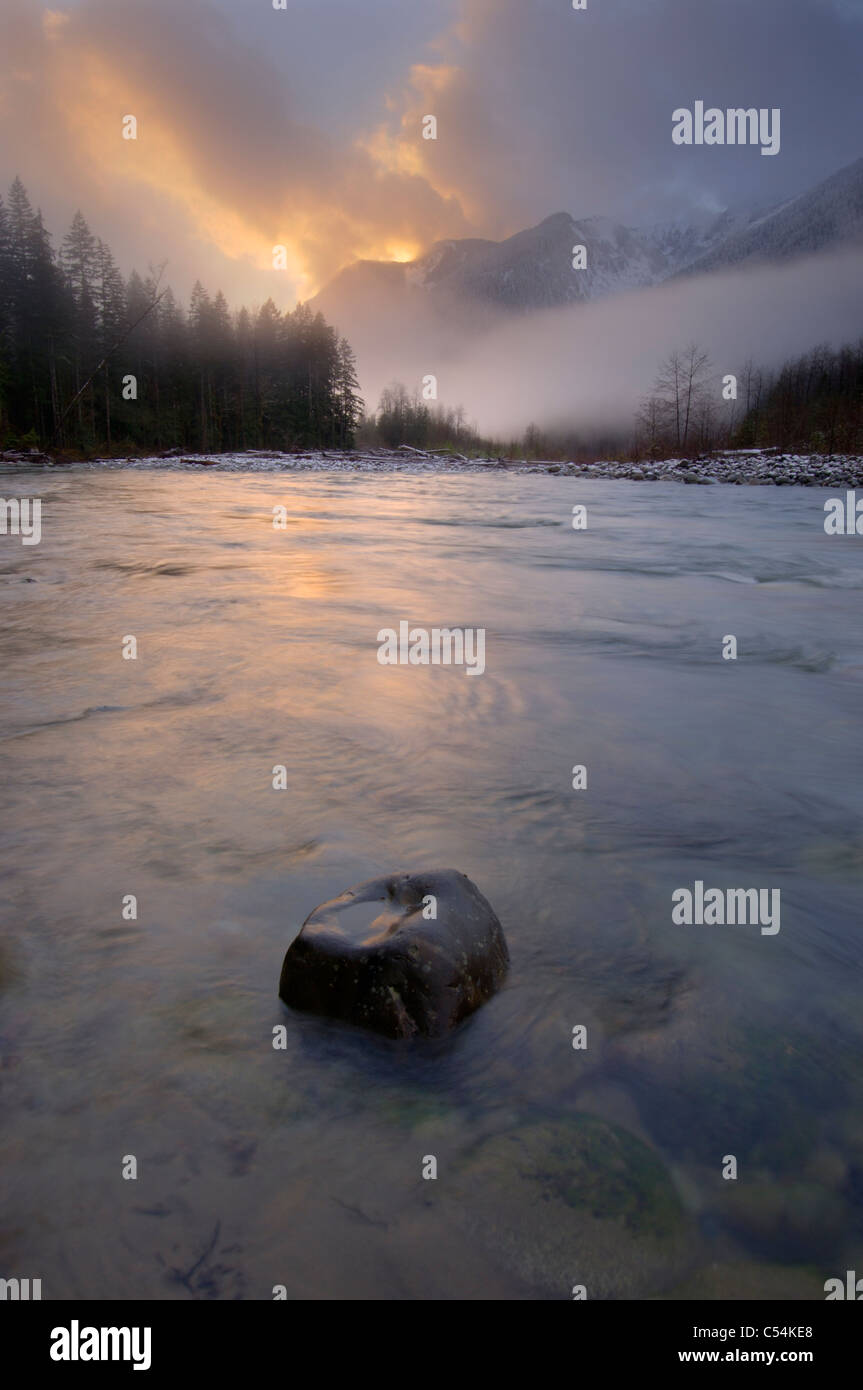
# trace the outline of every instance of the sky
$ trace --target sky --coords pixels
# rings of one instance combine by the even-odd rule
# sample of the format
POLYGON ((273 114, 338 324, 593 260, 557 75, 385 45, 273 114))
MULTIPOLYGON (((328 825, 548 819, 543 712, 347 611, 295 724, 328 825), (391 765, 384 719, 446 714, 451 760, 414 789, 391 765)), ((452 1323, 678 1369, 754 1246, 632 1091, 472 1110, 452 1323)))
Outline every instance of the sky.
POLYGON ((570 0, 288 0, 280 11, 268 0, 79 0, 49 8, 32 0, 2 0, 0 16, 0 187, 19 174, 58 242, 78 207, 125 271, 167 261, 166 279, 184 299, 196 278, 237 306, 272 299, 283 309, 314 294, 337 271, 359 257, 407 260, 443 236, 505 237, 558 211, 607 216, 637 225, 693 216, 731 206, 767 206, 795 195, 863 154, 863 0, 589 0, 586 11, 574 11, 570 0), (782 144, 778 157, 763 157, 757 148, 684 148, 671 141, 672 111, 701 99, 709 105, 781 108, 782 144), (431 113, 437 120, 437 140, 422 139, 422 119, 431 113), (122 139, 122 120, 137 117, 138 140, 122 139), (287 247, 285 268, 273 269, 273 246, 287 247))

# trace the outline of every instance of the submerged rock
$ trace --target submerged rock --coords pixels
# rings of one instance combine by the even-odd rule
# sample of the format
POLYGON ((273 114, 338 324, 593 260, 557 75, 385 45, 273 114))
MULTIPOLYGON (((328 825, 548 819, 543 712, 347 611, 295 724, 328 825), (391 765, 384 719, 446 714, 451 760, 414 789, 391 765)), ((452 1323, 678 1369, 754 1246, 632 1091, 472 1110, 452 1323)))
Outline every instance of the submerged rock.
POLYGON ((367 881, 314 909, 286 953, 279 986, 280 999, 293 1008, 334 1017, 393 1037, 444 1036, 498 990, 508 968, 508 952, 501 925, 491 906, 467 876, 451 869, 417 874, 398 874, 367 881))
POLYGON ((852 1213, 843 1197, 812 1181, 777 1180, 772 1172, 755 1170, 743 1183, 727 1183, 722 1203, 717 1202, 715 1210, 739 1241, 760 1258, 787 1262, 804 1261, 830 1264, 840 1260, 852 1213))
POLYGON ((644 1298, 673 1286, 685 1275, 696 1251, 697 1235, 681 1204, 669 1173, 658 1155, 632 1133, 591 1114, 577 1112, 564 1117, 531 1117, 523 1124, 483 1138, 456 1163, 451 1180, 439 1196, 445 1210, 521 1282, 550 1298, 569 1299, 576 1285, 585 1287, 587 1299, 644 1298))

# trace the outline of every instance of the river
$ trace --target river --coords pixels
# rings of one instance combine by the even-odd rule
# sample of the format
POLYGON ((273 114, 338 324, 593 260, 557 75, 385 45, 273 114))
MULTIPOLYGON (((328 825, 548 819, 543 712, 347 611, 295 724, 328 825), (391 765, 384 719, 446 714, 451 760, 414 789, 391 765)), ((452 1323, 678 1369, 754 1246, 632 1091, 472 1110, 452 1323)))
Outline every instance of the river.
POLYGON ((699 487, 522 476, 192 473, 74 470, 4 479, 6 495, 42 498, 42 542, 0 536, 2 703, 2 944, 0 948, 0 1275, 42 1279, 42 1298, 512 1299, 590 1297, 823 1297, 823 1280, 863 1266, 863 1111, 860 894, 863 889, 863 539, 825 536, 820 490, 699 487), (466 871, 497 910, 511 950, 506 988, 445 1042, 400 1044, 284 1009, 276 995, 283 953, 311 909, 356 882, 391 871, 441 867, 466 871), (485 670, 380 665, 376 634, 400 623, 486 629, 485 670), (781 890, 781 929, 673 923, 672 893, 695 885, 781 890), (573 506, 587 506, 587 529, 572 529, 573 506), (587 788, 573 790, 574 766, 586 768, 587 788), (722 657, 727 636, 737 637, 737 660, 722 657))

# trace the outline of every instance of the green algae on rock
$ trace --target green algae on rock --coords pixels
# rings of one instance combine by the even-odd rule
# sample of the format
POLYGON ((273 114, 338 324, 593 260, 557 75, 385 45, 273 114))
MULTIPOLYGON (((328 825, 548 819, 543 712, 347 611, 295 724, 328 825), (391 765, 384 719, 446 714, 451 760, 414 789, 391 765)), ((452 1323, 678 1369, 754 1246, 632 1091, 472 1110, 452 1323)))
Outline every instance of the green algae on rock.
POLYGON ((493 1250, 512 1274, 551 1297, 569 1298, 574 1285, 585 1285, 587 1298, 636 1298, 683 1277, 695 1237, 666 1169, 658 1155, 633 1134, 590 1114, 578 1114, 565 1118, 537 1120, 483 1139, 463 1157, 454 1174, 452 1196, 443 1193, 443 1201, 454 1200, 477 1239, 493 1250))

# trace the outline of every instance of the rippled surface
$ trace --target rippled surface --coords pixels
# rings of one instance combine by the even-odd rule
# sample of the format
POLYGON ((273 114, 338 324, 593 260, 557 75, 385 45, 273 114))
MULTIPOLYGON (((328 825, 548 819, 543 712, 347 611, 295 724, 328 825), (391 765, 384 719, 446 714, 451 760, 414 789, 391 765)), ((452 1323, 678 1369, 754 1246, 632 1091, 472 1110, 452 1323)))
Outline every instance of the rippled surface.
MULTIPOLYGON (((861 1030, 863 540, 825 537, 820 491, 703 488, 516 477, 208 476, 140 472, 17 478, 15 492, 43 496, 42 545, 0 537, 4 793, 0 1015, 3 1207, 0 1274, 43 1278, 43 1297, 270 1298, 277 1283, 293 1298, 569 1298, 498 1241, 478 1239, 449 1177, 482 1138, 589 1114, 633 1134, 659 1156, 685 1211, 684 1256, 673 1269, 649 1268, 638 1294, 819 1296, 822 1279, 859 1266, 863 1229, 861 1030), (284 950, 310 909, 357 881, 394 870, 444 866, 465 870, 497 908, 511 947, 508 987, 445 1044, 402 1046, 283 1010, 275 994, 284 950), (379 666, 376 633, 405 618, 420 626, 485 627, 487 672, 379 666), (710 886, 781 888, 782 932, 671 925, 671 892, 701 878, 710 886), (573 504, 589 505, 589 530, 571 530, 573 504), (720 659, 725 634, 738 636, 738 662, 720 659), (588 766, 588 791, 570 789, 575 763, 588 766), (438 1182, 420 1179, 424 1155, 438 1157, 438 1182), (736 1185, 719 1176, 727 1154, 741 1165, 736 1185), (138 1181, 121 1179, 124 1155, 137 1156, 138 1181), (123 921, 122 897, 137 896, 138 921, 123 921), (574 1025, 588 1026, 588 1050, 572 1050, 574 1025), (286 765, 287 791, 272 790, 273 765, 286 765), (138 638, 138 660, 120 658, 127 634, 138 638), (287 1024, 287 1049, 272 1049, 273 1027, 287 1024), (287 529, 272 528, 275 505, 287 507, 287 529)), ((615 1274, 613 1220, 602 1234, 603 1297, 625 1294, 628 1280, 615 1274)))

